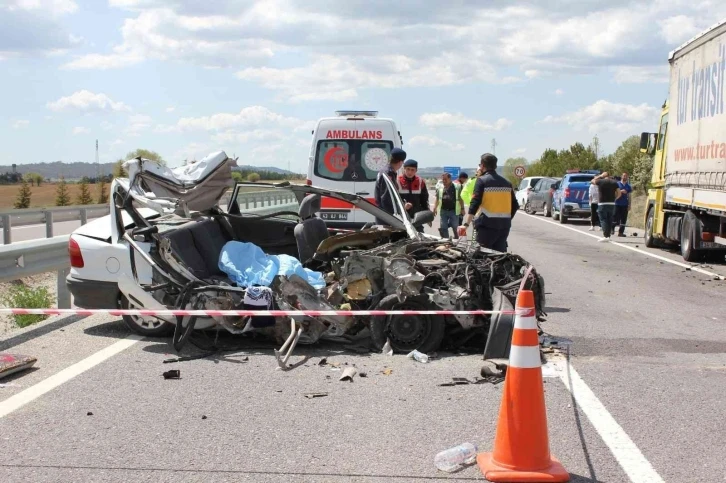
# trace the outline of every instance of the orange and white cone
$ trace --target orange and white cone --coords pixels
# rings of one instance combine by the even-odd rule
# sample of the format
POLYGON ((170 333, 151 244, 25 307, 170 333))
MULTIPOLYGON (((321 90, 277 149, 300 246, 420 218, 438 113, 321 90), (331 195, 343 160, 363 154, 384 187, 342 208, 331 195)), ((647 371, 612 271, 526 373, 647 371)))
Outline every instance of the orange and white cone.
POLYGON ((509 366, 506 373, 493 452, 477 454, 477 463, 486 479, 493 482, 569 482, 569 474, 559 462, 550 455, 537 323, 535 315, 534 293, 529 290, 520 290, 517 299, 516 306, 517 312, 524 311, 523 315, 516 314, 509 360, 509 366))

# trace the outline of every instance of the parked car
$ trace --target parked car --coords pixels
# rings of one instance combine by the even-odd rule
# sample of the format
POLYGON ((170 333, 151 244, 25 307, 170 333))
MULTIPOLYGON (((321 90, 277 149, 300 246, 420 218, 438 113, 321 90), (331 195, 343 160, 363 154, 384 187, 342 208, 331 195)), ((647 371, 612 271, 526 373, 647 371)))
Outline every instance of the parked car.
POLYGON ((595 175, 599 174, 599 171, 592 170, 590 171, 568 170, 567 174, 565 174, 553 194, 552 207, 552 218, 563 224, 570 218, 588 218, 591 216, 590 211, 589 194, 590 182, 595 175))
POLYGON ((520 207, 520 209, 524 209, 530 193, 538 181, 544 177, 538 176, 534 177, 527 177, 522 179, 516 190, 515 195, 517 201, 520 207))
POLYGON ((540 210, 546 218, 552 216, 552 201, 554 192, 562 178, 552 178, 548 177, 539 180, 530 193, 524 208, 525 211, 530 214, 535 214, 540 210))
MULTIPOLYGON (((495 310, 512 308, 521 285, 535 292, 538 318, 544 317, 544 281, 530 265, 519 256, 485 249, 474 242, 444 240, 418 232, 415 227, 431 221, 434 213, 424 211, 409 220, 400 197, 395 194, 396 216, 385 212, 359 195, 320 187, 290 184, 232 183, 227 155, 220 151, 204 159, 199 170, 185 173, 165 168, 153 169, 146 160, 132 160, 124 163, 130 178, 116 178, 111 185, 110 215, 79 228, 70 237, 71 270, 66 282, 78 306, 85 308, 116 308, 238 310, 248 307, 250 292, 268 291, 269 304, 261 309, 336 310, 345 304, 354 310, 380 309, 495 310), (387 223, 333 236, 319 213, 323 196, 346 202, 387 223), (218 201, 232 185, 233 190, 224 210, 218 201), (254 255, 234 258, 234 248, 254 255), (260 201, 265 197, 275 203, 260 201)), ((481 344, 487 357, 508 357, 514 318, 503 313, 491 316, 472 316, 278 317, 233 317, 225 316, 189 317, 123 316, 125 323, 138 334, 154 336, 171 334, 174 347, 179 351, 195 330, 224 329, 234 334, 257 332, 280 342, 286 338, 308 345, 322 338, 341 338, 369 328, 373 347, 379 351, 388 340, 395 351, 428 351, 474 343, 481 344)), ((393 183, 384 176, 390 190, 396 193, 393 183)))

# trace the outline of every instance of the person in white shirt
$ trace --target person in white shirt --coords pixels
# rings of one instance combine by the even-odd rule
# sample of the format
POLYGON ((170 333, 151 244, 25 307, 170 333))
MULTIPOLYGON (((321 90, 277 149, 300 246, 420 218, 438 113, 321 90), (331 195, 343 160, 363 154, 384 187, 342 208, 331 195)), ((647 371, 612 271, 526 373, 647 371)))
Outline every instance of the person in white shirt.
POLYGON ((591 184, 589 188, 589 198, 591 214, 591 226, 589 231, 594 231, 599 229, 598 203, 599 203, 599 189, 597 185, 591 184))

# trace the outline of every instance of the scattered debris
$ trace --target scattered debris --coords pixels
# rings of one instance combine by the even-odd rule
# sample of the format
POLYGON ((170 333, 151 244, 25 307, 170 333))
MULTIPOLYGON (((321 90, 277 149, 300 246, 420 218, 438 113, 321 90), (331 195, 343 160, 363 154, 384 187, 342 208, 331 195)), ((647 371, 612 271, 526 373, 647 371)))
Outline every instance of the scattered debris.
POLYGON ((480 371, 481 376, 485 378, 493 376, 496 377, 502 377, 506 374, 507 366, 504 364, 499 364, 495 362, 486 360, 480 371))
POLYGON ((407 355, 407 358, 415 360, 422 363, 427 363, 429 362, 429 358, 427 354, 422 353, 417 350, 414 350, 407 355))
POLYGON ((633 237, 637 237, 638 235, 638 233, 637 232, 633 232, 632 235, 633 237))
POLYGON ((457 377, 453 377, 451 382, 443 383, 437 385, 443 387, 449 387, 461 385, 474 385, 478 384, 487 383, 498 384, 504 380, 504 376, 487 376, 482 378, 475 378, 473 381, 467 378, 457 377))
POLYGON ((442 451, 435 456, 434 463, 437 469, 449 473, 455 472, 467 465, 473 464, 476 460, 477 456, 477 446, 471 443, 464 443, 455 447, 442 451))
POLYGON ((343 372, 340 378, 339 377, 339 381, 348 381, 353 382, 353 377, 356 375, 357 371, 355 367, 347 367, 343 372))
POLYGON ((208 419, 207 418, 207 417, 206 415, 202 415, 201 419, 204 420, 208 419))
POLYGON ((0 379, 7 376, 30 368, 37 362, 37 358, 30 356, 16 354, 0 353, 0 379))
POLYGON ((323 366, 327 365, 327 358, 323 357, 323 359, 322 357, 318 363, 318 366, 323 366))
POLYGON ((88 413, 87 411, 87 416, 93 416, 93 412, 89 411, 88 413))
POLYGON ((384 355, 391 356, 393 355, 393 350, 389 339, 388 338, 383 348, 381 353, 384 355))
POLYGON ((180 371, 178 370, 170 370, 163 373, 164 380, 165 379, 180 379, 180 371))
POLYGON ((382 371, 382 374, 386 375, 390 375, 393 371, 393 369, 391 368, 387 368, 382 371))
POLYGON ((358 377, 365 378, 367 377, 367 373, 365 372, 360 372, 358 377))
POLYGON ((309 399, 323 397, 325 397, 329 395, 327 392, 319 392, 315 393, 310 393, 304 394, 304 398, 305 397, 309 399))

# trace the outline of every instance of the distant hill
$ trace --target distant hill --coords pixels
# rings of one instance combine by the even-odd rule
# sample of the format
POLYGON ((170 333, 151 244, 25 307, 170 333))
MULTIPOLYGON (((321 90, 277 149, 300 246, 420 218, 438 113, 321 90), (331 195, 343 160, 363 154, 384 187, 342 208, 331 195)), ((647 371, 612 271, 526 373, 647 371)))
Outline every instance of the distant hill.
MULTIPOLYGON (((31 172, 41 174, 44 178, 53 180, 57 179, 61 176, 65 177, 68 181, 88 177, 95 177, 97 173, 96 163, 78 162, 71 163, 60 161, 48 163, 38 163, 20 164, 16 165, 16 172, 23 174, 31 172)), ((103 163, 98 165, 99 167, 100 175, 110 175, 113 171, 113 163, 103 163)), ((13 172, 13 166, 0 166, 0 173, 13 172)))

